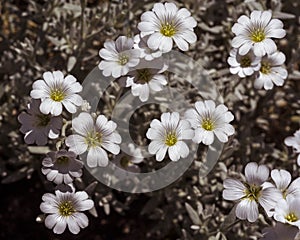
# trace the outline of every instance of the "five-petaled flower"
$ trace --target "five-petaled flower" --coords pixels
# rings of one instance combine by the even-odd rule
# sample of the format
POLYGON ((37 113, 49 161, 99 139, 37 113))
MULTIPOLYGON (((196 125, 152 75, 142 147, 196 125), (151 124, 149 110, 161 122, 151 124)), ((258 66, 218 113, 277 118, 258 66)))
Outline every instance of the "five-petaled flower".
POLYGON ((296 226, 300 229, 300 198, 295 198, 291 196, 289 196, 285 199, 281 199, 277 204, 275 208, 274 219, 280 222, 285 223, 296 226))
POLYGON ((32 90, 30 96, 35 99, 41 99, 40 111, 45 114, 49 114, 50 113, 56 116, 60 115, 62 112, 62 106, 64 106, 68 112, 73 113, 77 112, 77 107, 81 106, 83 100, 81 96, 76 93, 82 92, 82 87, 75 77, 71 75, 65 77, 61 71, 55 71, 53 72, 45 72, 43 75, 43 80, 38 80, 33 83, 32 90))
POLYGON ((87 192, 81 191, 73 193, 68 192, 64 193, 57 190, 55 194, 47 193, 43 195, 42 199, 43 201, 40 206, 41 211, 48 214, 45 220, 45 224, 47 228, 52 229, 53 227, 53 233, 60 234, 64 232, 67 226, 72 234, 77 234, 80 232, 80 228, 84 228, 88 226, 88 219, 86 215, 82 211, 90 210, 94 206, 94 202, 88 198, 87 192))
POLYGON ((285 55, 281 52, 274 52, 273 54, 264 56, 261 60, 260 68, 259 71, 259 75, 255 80, 254 84, 255 88, 260 89, 261 89, 263 86, 265 90, 269 90, 273 88, 274 84, 277 86, 281 86, 284 84, 284 80, 287 78, 288 74, 287 70, 283 67, 282 66, 285 61, 285 55))
POLYGON ((235 131, 233 127, 229 122, 230 122, 234 119, 233 115, 224 104, 221 104, 216 107, 215 101, 210 100, 203 101, 197 101, 195 104, 195 109, 188 109, 185 114, 185 118, 190 122, 193 129, 195 129, 195 134, 192 140, 196 143, 200 143, 202 142, 206 145, 212 144, 214 140, 214 134, 223 143, 228 141, 228 136, 233 135, 235 131))
POLYGON ((83 164, 81 160, 76 159, 77 155, 73 152, 62 149, 63 150, 49 152, 43 160, 42 163, 43 167, 42 168, 42 173, 46 176, 49 181, 52 181, 57 184, 63 184, 61 183, 68 184, 74 181, 72 180, 75 178, 81 177, 83 164))
POLYGON ((197 39, 196 35, 193 29, 197 24, 196 20, 192 17, 190 12, 186 8, 182 8, 178 10, 177 6, 173 3, 155 3, 152 11, 148 11, 142 14, 141 18, 141 22, 138 24, 138 28, 141 32, 141 37, 144 37, 150 35, 147 41, 148 47, 153 50, 159 50, 165 53, 171 51, 173 44, 173 39, 180 50, 185 51, 189 50, 189 44, 195 43, 197 39))
POLYGON ((253 75, 254 73, 260 69, 260 62, 261 58, 254 55, 252 51, 243 56, 238 53, 238 49, 233 48, 230 52, 230 56, 227 60, 230 66, 230 72, 233 74, 238 74, 239 77, 244 78, 244 77, 253 75))
POLYGON ((25 134, 24 139, 27 144, 31 144, 35 143, 38 145, 46 145, 48 141, 48 138, 53 139, 58 138, 60 131, 62 127, 62 116, 53 116, 50 114, 44 115, 46 114, 41 113, 40 108, 39 110, 41 101, 39 100, 32 99, 31 103, 28 106, 27 113, 23 112, 18 116, 18 120, 22 125, 20 131, 25 134))
POLYGON ((155 59, 150 61, 141 60, 134 70, 129 72, 127 78, 126 83, 126 87, 131 87, 131 92, 133 96, 138 96, 141 101, 144 102, 148 100, 151 92, 160 92, 167 83, 165 75, 163 74, 167 67, 161 59, 155 59))
POLYGON ((250 222, 253 222, 257 220, 259 214, 258 207, 259 203, 270 217, 273 213, 271 211, 275 206, 278 200, 282 198, 281 192, 273 187, 265 187, 264 184, 267 180, 269 176, 269 169, 264 165, 258 166, 256 162, 251 162, 246 165, 245 172, 246 181, 244 182, 234 179, 226 179, 224 182, 223 199, 234 201, 239 200, 235 213, 238 218, 243 220, 246 219, 250 222))
POLYGON ((236 35, 232 41, 232 47, 237 48, 240 55, 246 55, 252 48, 255 56, 261 57, 267 54, 272 54, 277 50, 277 46, 271 38, 283 38, 286 33, 283 28, 283 24, 280 20, 276 19, 271 19, 273 14, 269 11, 258 11, 256 10, 251 13, 250 18, 244 15, 242 15, 232 27, 232 32, 236 35))
POLYGON ((125 75, 129 72, 130 68, 134 67, 138 64, 140 60, 141 50, 139 49, 133 49, 134 42, 132 38, 128 38, 125 36, 120 36, 115 41, 109 40, 104 43, 104 47, 99 52, 100 57, 104 59, 98 65, 99 69, 103 71, 103 75, 107 77, 110 76, 117 78, 125 75))
POLYGON ((79 155, 84 153, 84 152, 88 151, 87 158, 87 164, 89 167, 104 166, 108 165, 108 157, 107 153, 104 149, 116 155, 120 152, 121 136, 116 132, 117 124, 111 120, 109 120, 103 115, 99 115, 95 121, 90 113, 83 112, 77 117, 72 120, 72 126, 75 134, 68 136, 66 140, 66 144, 69 148, 69 151, 72 151, 79 155))
POLYGON ((189 122, 185 120, 180 120, 179 112, 168 113, 170 112, 161 114, 161 122, 157 119, 152 120, 151 124, 146 134, 147 138, 151 140, 151 143, 149 144, 148 151, 152 154, 156 154, 156 161, 162 161, 166 155, 167 151, 169 156, 172 161, 177 161, 181 158, 187 157, 189 153, 189 149, 187 145, 184 140, 192 139, 193 135, 193 130, 192 130, 189 122))

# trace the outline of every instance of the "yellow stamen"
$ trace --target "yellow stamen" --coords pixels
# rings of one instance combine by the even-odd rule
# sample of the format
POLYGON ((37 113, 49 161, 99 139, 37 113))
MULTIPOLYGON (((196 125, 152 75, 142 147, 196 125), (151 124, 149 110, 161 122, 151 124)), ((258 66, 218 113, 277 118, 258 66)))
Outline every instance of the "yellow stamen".
POLYGON ((65 217, 70 216, 75 212, 76 212, 76 211, 73 206, 71 202, 72 201, 66 201, 61 203, 60 203, 58 208, 59 210, 60 215, 65 217))
POLYGON ((210 119, 204 119, 202 122, 202 128, 208 131, 212 131, 214 128, 214 124, 212 120, 210 119))
POLYGON ((258 43, 256 42, 260 42, 264 40, 266 36, 264 31, 261 29, 256 29, 258 30, 254 30, 251 34, 251 36, 250 36, 252 41, 258 43))
POLYGON ((270 63, 266 62, 263 62, 262 60, 261 65, 260 72, 264 74, 269 74, 271 71, 271 67, 270 63))
POLYGON ((64 92, 60 89, 53 89, 52 91, 51 89, 50 97, 53 101, 60 102, 63 100, 64 100, 65 96, 64 92))
POLYGON ((298 218, 294 213, 289 213, 285 218, 287 221, 291 222, 295 222, 299 219, 298 218))
POLYGON ((176 144, 178 140, 176 134, 172 133, 168 133, 165 139, 165 144, 168 146, 172 146, 176 144))
POLYGON ((173 24, 167 23, 166 23, 162 25, 160 31, 161 34, 167 37, 171 37, 175 35, 176 31, 176 29, 173 24))

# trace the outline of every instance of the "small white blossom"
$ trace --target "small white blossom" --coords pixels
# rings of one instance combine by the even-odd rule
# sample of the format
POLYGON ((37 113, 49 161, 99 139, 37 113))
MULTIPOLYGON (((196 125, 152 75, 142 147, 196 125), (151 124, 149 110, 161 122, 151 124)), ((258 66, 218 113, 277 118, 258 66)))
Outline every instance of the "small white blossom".
POLYGON ((159 59, 156 59, 152 61, 148 61, 142 60, 140 62, 136 67, 136 69, 128 73, 128 76, 126 82, 126 87, 131 87, 131 91, 133 96, 138 96, 141 101, 144 102, 148 100, 151 92, 157 92, 162 90, 167 83, 166 77, 162 74, 166 69, 164 62, 159 59))
POLYGON ((298 154, 297 161, 297 163, 300 167, 300 130, 299 130, 294 133, 294 136, 287 137, 284 141, 284 142, 287 146, 292 147, 294 152, 298 154))
POLYGON ((261 58, 254 55, 252 51, 243 56, 239 54, 238 53, 238 49, 234 48, 230 51, 230 56, 227 61, 229 63, 230 67, 230 72, 233 74, 238 74, 239 77, 244 78, 244 77, 253 75, 254 73, 260 69, 260 62, 261 58))
POLYGON ((171 51, 173 46, 173 40, 180 50, 185 51, 189 50, 189 44, 195 43, 197 39, 196 35, 193 29, 197 24, 196 20, 192 17, 190 12, 185 8, 178 9, 174 3, 166 3, 155 3, 152 11, 148 11, 142 14, 141 18, 141 22, 138 24, 138 28, 141 32, 141 37, 150 35, 147 41, 147 46, 153 50, 159 50, 165 53, 171 51))
POLYGON ((239 200, 236 209, 236 216, 240 219, 244 220, 246 219, 250 222, 255 222, 257 219, 259 214, 258 207, 259 203, 264 209, 269 216, 273 214, 269 211, 274 208, 278 200, 282 198, 281 193, 272 187, 265 187, 264 184, 267 180, 269 176, 269 169, 264 165, 257 166, 257 163, 251 162, 246 165, 245 172, 246 182, 242 182, 238 180, 234 179, 226 179, 224 182, 223 199, 234 201, 239 200))
POLYGON ((80 160, 76 159, 77 155, 73 152, 64 150, 60 150, 56 152, 53 151, 48 153, 47 153, 46 157, 43 159, 42 164, 43 165, 42 169, 42 173, 46 176, 49 181, 53 181, 56 184, 63 184, 61 183, 68 184, 74 181, 72 180, 75 178, 81 177, 83 164, 80 160))
POLYGON ((103 115, 99 115, 95 121, 90 113, 83 112, 77 117, 72 120, 72 126, 75 134, 68 136, 66 140, 66 144, 69 148, 69 151, 72 151, 79 155, 87 152, 87 165, 90 167, 103 166, 101 167, 107 166, 108 162, 108 157, 107 153, 104 149, 116 155, 120 152, 121 136, 116 132, 117 124, 110 120, 110 121, 103 115))
POLYGON ((34 82, 32 87, 33 89, 30 94, 31 97, 35 99, 41 99, 40 111, 45 114, 49 114, 50 113, 56 116, 60 115, 62 112, 62 106, 64 106, 68 112, 73 113, 77 112, 77 107, 81 106, 83 100, 81 96, 76 93, 82 92, 82 87, 75 77, 71 75, 65 77, 61 71, 55 71, 53 72, 45 72, 43 75, 43 80, 38 80, 34 82))
POLYGON ((275 169, 271 171, 271 177, 272 179, 275 183, 277 189, 281 191, 283 198, 285 199, 290 196, 292 197, 299 198, 300 198, 300 177, 299 177, 292 182, 291 181, 291 175, 288 171, 284 170, 279 170, 275 169))
POLYGON ((274 84, 277 86, 281 86, 284 84, 284 80, 287 78, 288 74, 287 70, 283 67, 282 66, 285 61, 285 55, 281 52, 276 52, 272 54, 264 56, 261 60, 261 65, 259 71, 259 75, 256 79, 254 83, 254 87, 260 90, 263 86, 265 90, 269 90, 273 88, 274 84))
POLYGON ((66 192, 64 193, 57 190, 55 194, 47 193, 43 195, 42 199, 43 201, 40 206, 41 211, 48 214, 45 220, 45 224, 47 228, 52 229, 53 227, 53 233, 60 234, 64 232, 67 225, 71 233, 76 234, 80 233, 80 228, 84 228, 88 226, 88 219, 86 215, 82 211, 90 210, 94 206, 94 202, 88 198, 87 192, 81 191, 74 193, 66 192))
POLYGON ((280 222, 285 223, 296 226, 300 229, 300 198, 288 197, 285 199, 281 199, 277 204, 275 208, 274 219, 280 222))
POLYGON ((135 67, 139 63, 141 51, 138 49, 133 49, 134 42, 132 38, 128 38, 124 36, 120 36, 114 41, 105 41, 104 46, 99 52, 100 57, 105 60, 101 61, 99 65, 99 69, 103 71, 103 75, 107 77, 112 76, 115 78, 126 75, 129 72, 130 68, 135 67))
POLYGON ((267 54, 272 54, 277 50, 277 46, 271 38, 283 38, 286 33, 283 28, 283 24, 280 20, 276 19, 271 19, 273 14, 269 11, 258 11, 256 10, 251 13, 250 18, 244 15, 242 15, 232 27, 232 31, 236 36, 232 41, 232 47, 239 48, 239 54, 244 55, 248 53, 252 48, 255 55, 261 57, 267 54))
POLYGON ((163 113, 161 116, 161 121, 155 119, 151 121, 150 127, 146 134, 147 138, 151 140, 151 143, 149 144, 148 151, 152 154, 156 154, 156 161, 162 161, 166 155, 167 151, 169 156, 172 161, 177 161, 181 158, 187 157, 189 153, 189 149, 187 145, 184 140, 192 139, 193 135, 193 130, 192 130, 189 122, 185 120, 180 120, 179 112, 175 112, 171 113, 163 113))
POLYGON ((118 180, 122 180, 126 178, 127 174, 125 173, 129 172, 138 173, 140 172, 140 168, 137 164, 141 163, 144 159, 140 149, 139 148, 135 148, 133 144, 128 144, 128 148, 129 152, 128 154, 122 153, 117 155, 114 160, 111 161, 116 165, 116 167, 114 172, 114 176, 118 176, 118 180))
POLYGON ((146 61, 150 61, 156 58, 158 58, 162 56, 162 52, 159 50, 153 50, 149 48, 147 44, 147 40, 149 39, 149 35, 142 38, 140 35, 136 35, 134 38, 134 47, 135 49, 139 49, 141 51, 141 55, 140 57, 145 59, 146 61))
POLYGON ((216 107, 215 102, 211 100, 207 100, 203 101, 197 101, 195 104, 195 109, 188 109, 185 114, 185 118, 190 122, 193 129, 195 129, 195 134, 192 140, 196 143, 200 143, 202 142, 206 145, 212 144, 214 140, 214 135, 222 142, 228 142, 228 136, 233 135, 235 131, 233 127, 229 122, 230 122, 234 119, 233 115, 224 104, 221 104, 216 107))
POLYGON ((51 116, 50 114, 44 115, 46 114, 41 113, 39 109, 41 101, 33 99, 28 106, 27 113, 23 112, 18 116, 18 120, 22 125, 20 131, 25 134, 24 139, 27 144, 31 144, 35 143, 38 145, 46 145, 48 141, 48 138, 53 139, 58 138, 60 131, 62 127, 62 120, 61 116, 51 116))

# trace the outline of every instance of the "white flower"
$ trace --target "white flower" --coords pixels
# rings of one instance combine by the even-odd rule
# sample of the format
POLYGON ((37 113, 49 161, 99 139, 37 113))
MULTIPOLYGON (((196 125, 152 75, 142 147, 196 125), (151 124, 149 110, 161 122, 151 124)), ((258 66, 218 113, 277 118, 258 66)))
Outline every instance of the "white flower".
POLYGON ((138 49, 133 49, 134 42, 132 38, 128 38, 124 36, 119 36, 116 41, 105 41, 104 46, 99 52, 100 57, 104 59, 104 60, 100 62, 99 67, 100 70, 103 70, 103 75, 107 77, 112 76, 115 78, 126 75, 130 69, 130 68, 134 67, 139 63, 141 51, 138 49))
POLYGON ((281 199, 277 204, 275 208, 274 219, 280 222, 285 223, 296 226, 300 229, 300 198, 288 197, 285 199, 281 199))
POLYGON ((24 139, 27 144, 31 144, 35 143, 38 145, 46 145, 48 141, 48 137, 51 139, 55 139, 59 137, 60 130, 62 127, 62 120, 61 116, 52 116, 49 114, 45 115, 40 112, 39 108, 41 101, 33 99, 28 106, 27 113, 23 112, 18 116, 18 120, 22 125, 20 131, 25 134, 24 139))
POLYGON ((193 129, 195 129, 195 134, 192 140, 196 143, 200 143, 202 142, 206 145, 212 144, 214 140, 214 134, 222 142, 228 142, 228 136, 233 135, 235 131, 233 127, 229 122, 230 122, 234 119, 233 115, 224 104, 221 104, 216 107, 215 102, 211 100, 207 100, 203 101, 197 101, 195 104, 195 109, 188 109, 185 114, 185 118, 190 122, 193 129))
POLYGON ((285 61, 285 55, 281 52, 276 52, 272 54, 264 56, 261 60, 261 65, 259 71, 259 75, 257 79, 255 80, 254 84, 254 88, 261 89, 263 86, 265 90, 269 90, 273 88, 274 84, 277 86, 281 86, 284 84, 284 80, 287 78, 288 74, 287 70, 283 67, 282 66, 282 65, 285 61))
POLYGON ((91 209, 94 205, 94 202, 88 198, 87 192, 81 191, 74 193, 67 192, 63 193, 57 190, 55 194, 47 193, 43 195, 42 199, 43 201, 40 206, 41 211, 49 215, 45 219, 45 224, 47 228, 52 229, 53 227, 53 233, 60 234, 64 232, 67 226, 72 234, 79 234, 80 228, 84 228, 88 226, 88 219, 86 215, 80 212, 91 209))
POLYGON ((76 159, 77 155, 73 152, 64 150, 60 150, 56 152, 53 151, 48 153, 47 153, 46 157, 43 159, 42 164, 43 165, 42 169, 42 173, 46 176, 49 181, 52 181, 57 184, 63 184, 61 183, 68 184, 74 181, 72 180, 75 178, 81 177, 82 173, 82 169, 83 165, 82 161, 76 159))
POLYGON ((153 50, 158 49, 163 52, 168 52, 172 50, 173 44, 173 39, 176 44, 180 50, 185 51, 189 49, 188 43, 192 44, 196 42, 197 38, 194 32, 193 28, 196 27, 197 23, 193 17, 191 17, 191 13, 185 8, 178 9, 174 3, 155 3, 152 11, 148 11, 142 14, 141 18, 141 22, 138 24, 138 28, 141 32, 141 37, 151 35, 147 41, 147 46, 153 50))
POLYGON ((62 71, 55 71, 53 72, 45 72, 43 75, 43 80, 38 80, 34 82, 32 87, 33 89, 30 94, 31 97, 35 99, 41 99, 40 111, 45 114, 49 114, 50 113, 56 116, 60 115, 62 112, 62 104, 68 112, 73 113, 77 112, 77 107, 82 105, 82 100, 81 96, 76 93, 82 92, 82 86, 77 81, 75 77, 71 75, 69 75, 64 78, 62 71))
POLYGON ((87 151, 87 164, 89 167, 104 166, 108 165, 108 157, 107 153, 104 149, 116 155, 120 152, 120 148, 118 144, 122 143, 121 142, 121 136, 115 131, 117 127, 116 123, 110 120, 110 121, 103 115, 99 115, 95 121, 90 113, 83 112, 77 117, 72 120, 72 127, 76 134, 68 136, 66 140, 66 144, 69 148, 69 150, 74 152, 79 155, 87 151))
POLYGON ((230 56, 227 61, 231 67, 230 68, 230 72, 233 74, 238 74, 239 77, 243 78, 247 76, 251 76, 254 72, 259 70, 260 68, 260 62, 261 58, 254 55, 252 51, 251 51, 247 54, 243 56, 242 57, 239 53, 238 55, 238 49, 234 48, 230 51, 230 56))
POLYGON ((263 233, 264 237, 262 238, 259 239, 261 240, 294 240, 298 232, 298 228, 295 227, 290 225, 283 224, 279 222, 277 222, 275 226, 276 227, 271 227, 263 229, 263 233))
POLYGON ((295 153, 298 153, 297 162, 297 163, 300 167, 300 130, 299 130, 294 133, 294 136, 287 137, 284 141, 284 142, 287 146, 292 147, 295 153))
POLYGON ((289 196, 295 197, 296 198, 300 198, 300 176, 291 183, 291 175, 288 171, 284 170, 279 170, 275 169, 271 171, 271 177, 272 179, 275 183, 277 189, 281 191, 283 198, 285 199, 289 196))
POLYGON ((150 92, 157 92, 162 90, 167 83, 166 77, 162 74, 166 69, 164 63, 160 59, 156 59, 152 61, 141 60, 138 66, 136 66, 136 69, 128 73, 128 76, 126 82, 126 87, 131 87, 131 91, 133 96, 138 96, 141 101, 144 102, 148 100, 150 92))
POLYGON ((238 180, 232 179, 226 179, 224 182, 223 198, 230 201, 240 200, 236 208, 236 215, 238 218, 243 220, 246 219, 250 222, 253 222, 257 220, 259 214, 258 207, 258 203, 262 206, 268 215, 271 215, 270 210, 274 208, 278 200, 282 197, 279 191, 277 191, 272 187, 265 187, 264 184, 269 176, 269 169, 264 165, 257 166, 257 163, 251 162, 246 165, 245 172, 246 182, 242 182, 238 180))
POLYGON ((272 54, 277 50, 277 46, 271 38, 283 38, 286 33, 283 28, 283 24, 280 20, 276 19, 271 19, 272 15, 271 11, 258 11, 256 10, 251 13, 250 18, 244 15, 240 16, 236 24, 235 22, 232 28, 232 32, 237 36, 232 39, 232 47, 239 48, 239 54, 243 55, 247 54, 253 47, 254 55, 261 57, 266 54, 272 54))
POLYGON ((126 178, 128 172, 140 173, 140 169, 137 164, 141 163, 144 159, 140 149, 139 148, 135 148, 133 144, 129 143, 128 146, 129 153, 128 154, 122 153, 116 156, 116 158, 112 161, 116 166, 114 173, 114 176, 117 176, 118 180, 122 180, 126 178))
POLYGON ((175 112, 171 113, 163 113, 161 116, 161 121, 154 119, 151 123, 146 135, 148 139, 152 140, 148 147, 148 151, 152 154, 156 154, 156 161, 162 161, 166 155, 167 151, 169 156, 172 161, 178 161, 181 157, 183 158, 187 157, 189 153, 189 149, 187 145, 184 140, 192 139, 193 135, 193 131, 190 127, 190 123, 185 120, 180 120, 179 112, 175 112))
POLYGON ((141 53, 141 55, 140 57, 145 59, 146 61, 150 61, 156 58, 158 58, 162 56, 162 52, 159 50, 153 50, 149 48, 147 44, 147 40, 149 39, 149 35, 142 38, 140 35, 136 35, 134 38, 134 48, 136 49, 140 49, 141 53))

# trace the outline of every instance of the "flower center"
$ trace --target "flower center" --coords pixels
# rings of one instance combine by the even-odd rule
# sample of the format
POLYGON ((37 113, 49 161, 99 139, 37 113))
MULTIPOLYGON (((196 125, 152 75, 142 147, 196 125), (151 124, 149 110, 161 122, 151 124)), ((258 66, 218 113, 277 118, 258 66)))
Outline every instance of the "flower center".
POLYGON ((123 66, 127 64, 129 60, 129 57, 125 55, 120 55, 118 61, 119 64, 123 66))
POLYGON ((90 133, 86 136, 85 140, 86 144, 90 147, 94 147, 100 145, 102 141, 102 133, 95 131, 90 133))
POLYGON ((264 40, 266 36, 265 33, 262 29, 257 29, 253 31, 250 36, 252 41, 255 42, 260 42, 264 40))
POLYGON ((243 198, 246 198, 252 201, 254 201, 258 202, 259 197, 261 196, 261 192, 262 188, 261 186, 258 186, 254 184, 250 185, 246 183, 245 184, 246 188, 245 193, 245 197, 243 198))
POLYGON ((212 120, 210 119, 204 119, 202 122, 202 128, 208 131, 212 131, 214 128, 214 124, 212 120))
POLYGON ((165 139, 165 144, 170 147, 171 146, 175 145, 176 144, 178 140, 176 134, 172 133, 168 133, 165 139))
POLYGON ((171 24, 167 22, 167 23, 161 25, 160 33, 165 36, 167 37, 171 37, 175 35, 176 31, 175 27, 173 27, 175 26, 171 24))
POLYGON ((73 206, 71 202, 72 201, 66 201, 61 203, 60 203, 58 207, 59 212, 61 216, 66 217, 71 216, 75 211, 76 213, 76 211, 73 206))
POLYGON ((295 222, 299 219, 298 218, 294 213, 289 213, 285 218, 287 221, 291 222, 295 222))
POLYGON ((57 157, 56 161, 58 164, 63 165, 68 163, 69 162, 69 158, 65 156, 62 156, 58 158, 57 157))
POLYGON ((141 84, 147 83, 151 80, 152 76, 152 75, 149 69, 140 69, 136 70, 137 72, 137 82, 139 83, 143 83, 141 84))
POLYGON ((128 167, 130 163, 130 159, 126 156, 123 156, 120 160, 120 164, 122 168, 127 168, 128 167))
POLYGON ((39 114, 35 116, 37 117, 36 121, 36 126, 41 127, 45 127, 50 123, 51 119, 50 114, 47 115, 39 114))
POLYGON ((65 96, 65 93, 60 89, 53 89, 52 91, 51 89, 50 97, 53 101, 60 102, 63 100, 64 100, 65 96))
POLYGON ((261 66, 260 71, 261 72, 264 74, 269 74, 271 71, 271 67, 270 63, 266 62, 261 62, 261 66))
POLYGON ((251 65, 251 61, 250 57, 246 55, 247 56, 243 56, 240 61, 240 64, 242 68, 250 67, 251 65))

